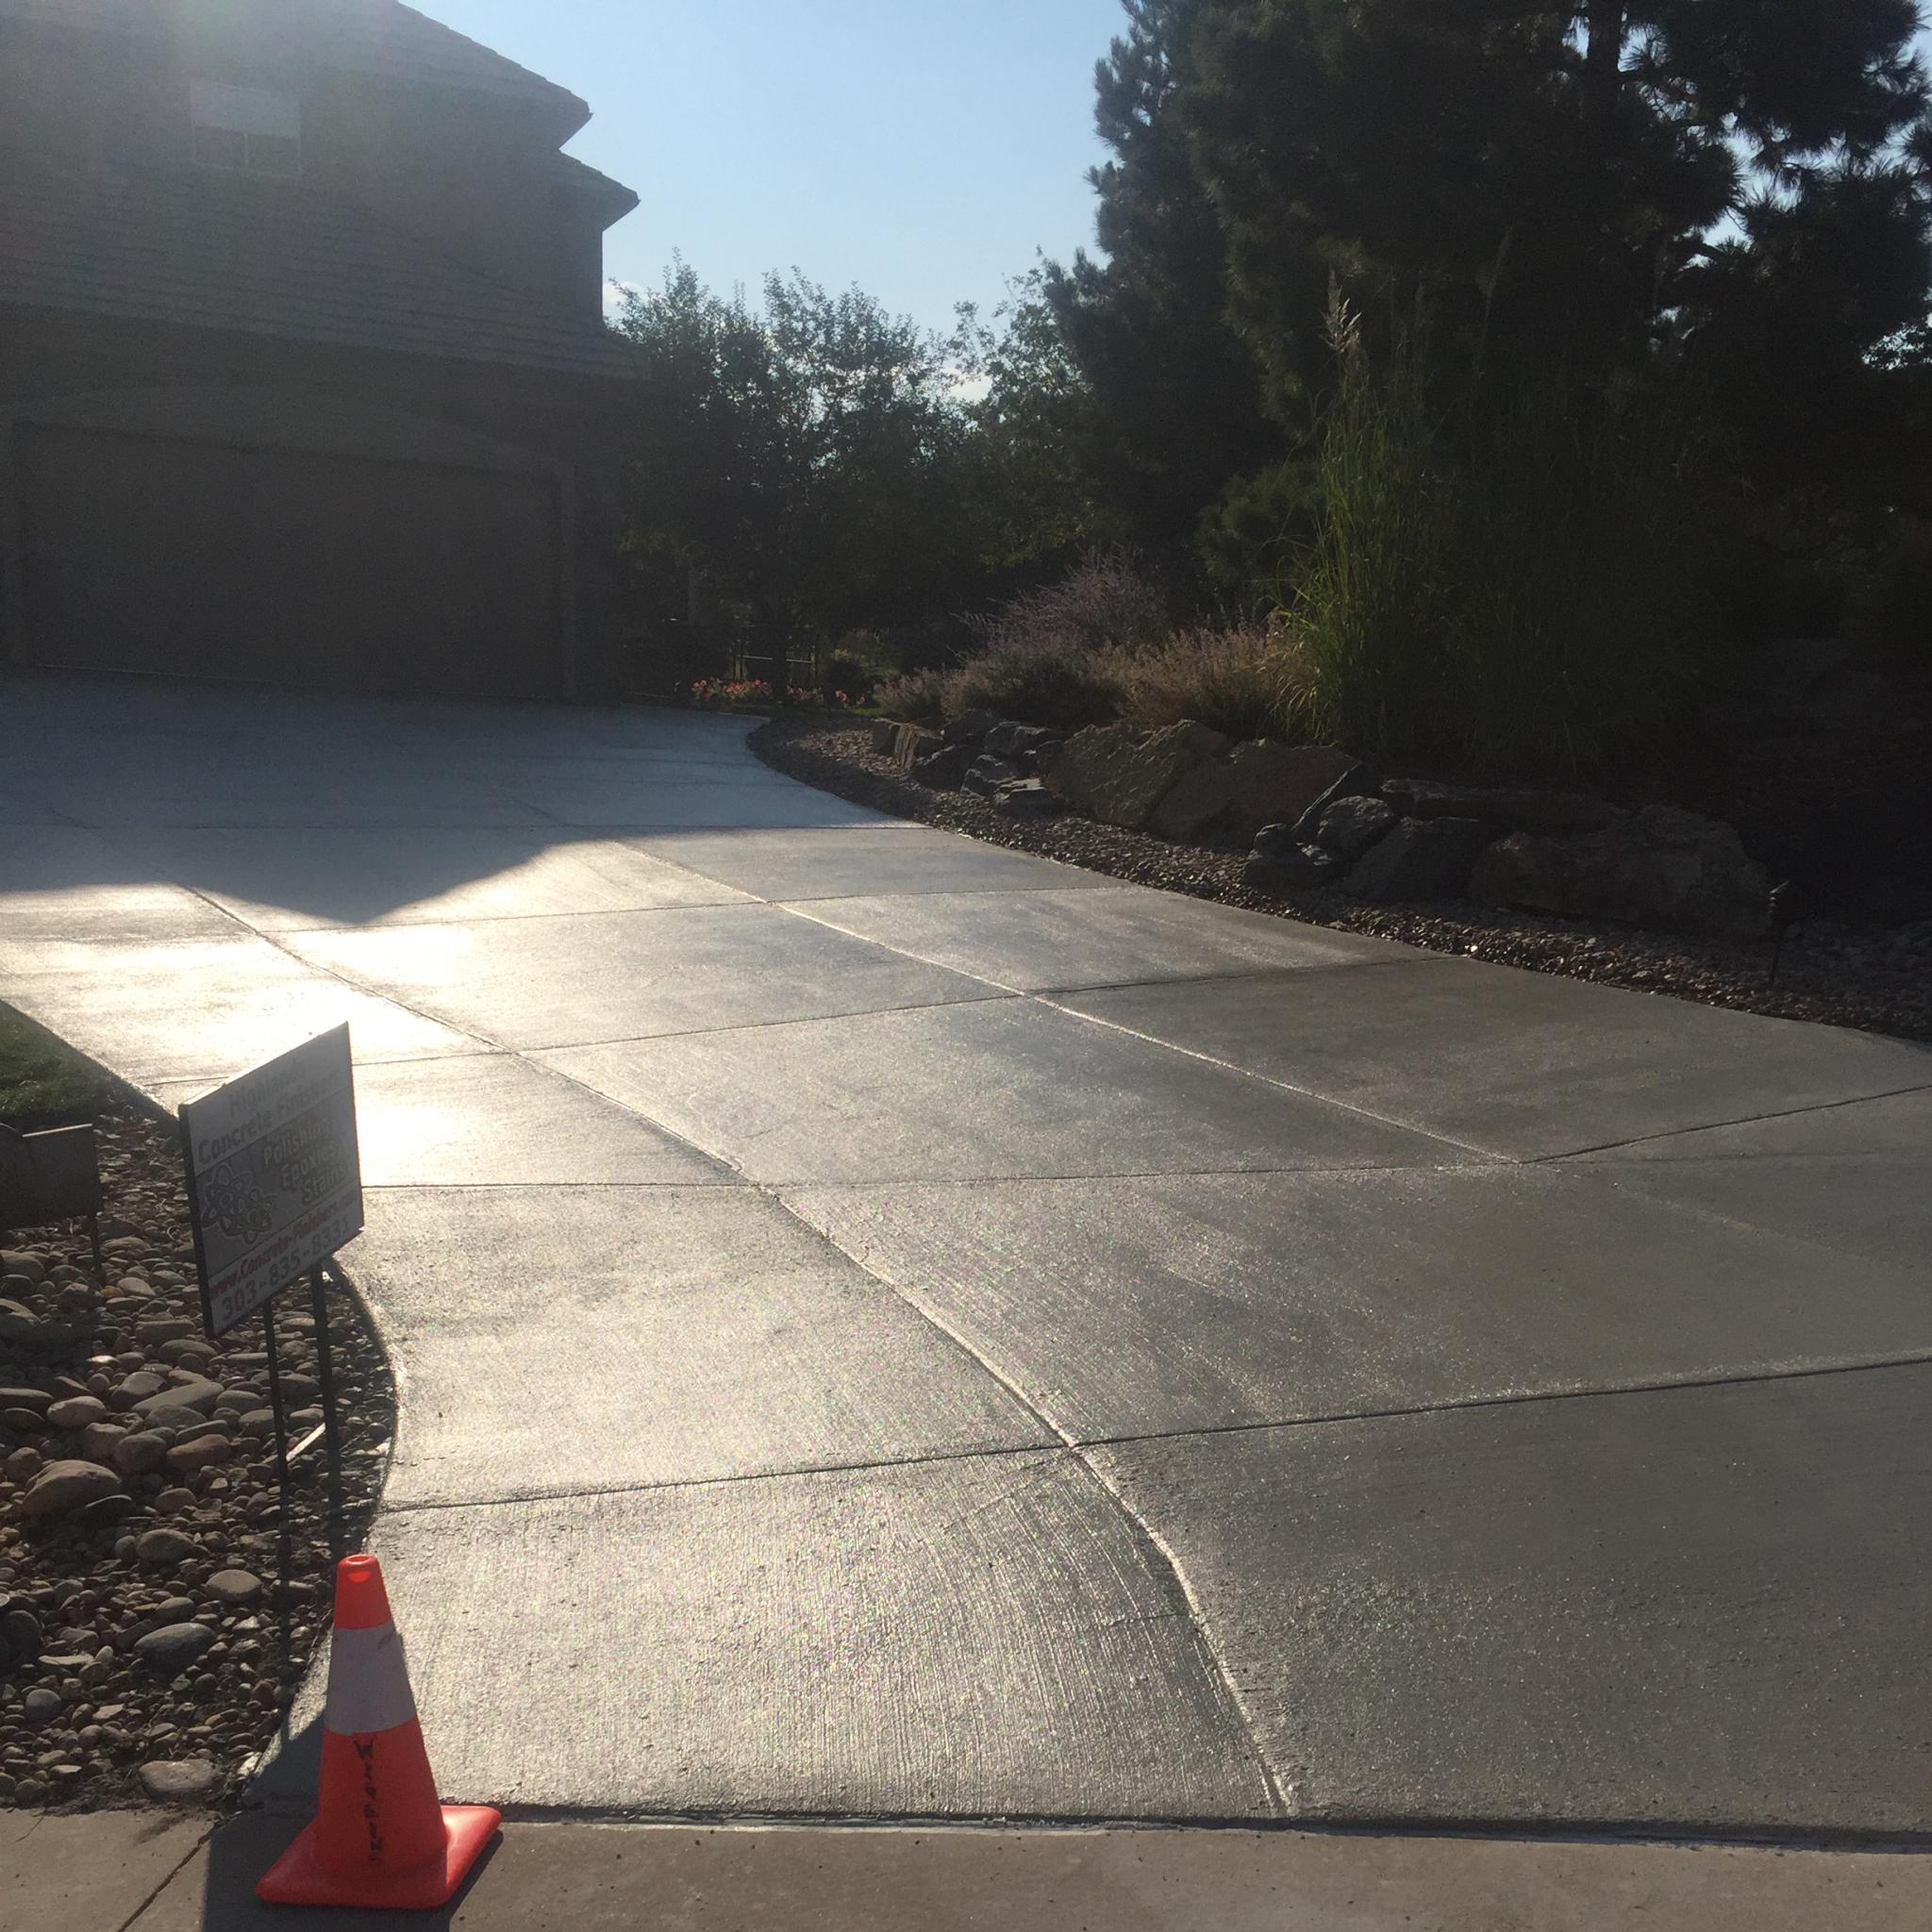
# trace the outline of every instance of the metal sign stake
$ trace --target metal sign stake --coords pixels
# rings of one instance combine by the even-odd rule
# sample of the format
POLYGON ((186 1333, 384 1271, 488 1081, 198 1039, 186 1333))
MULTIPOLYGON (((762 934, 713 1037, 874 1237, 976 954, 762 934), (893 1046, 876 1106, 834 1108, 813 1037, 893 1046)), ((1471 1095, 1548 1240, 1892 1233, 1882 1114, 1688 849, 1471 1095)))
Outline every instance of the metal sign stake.
POLYGON ((318 1370, 324 1413, 324 1439, 326 1459, 329 1511, 329 1543, 332 1561, 340 1560, 344 1510, 340 1432, 337 1412, 326 1298, 326 1275, 322 1266, 310 1271, 318 1370))
POLYGON ((278 1482, 281 1493, 281 1512, 285 1525, 288 1512, 289 1453, 277 1347, 274 1324, 272 1302, 263 1302, 261 1309, 263 1322, 271 1407, 274 1418, 278 1482))

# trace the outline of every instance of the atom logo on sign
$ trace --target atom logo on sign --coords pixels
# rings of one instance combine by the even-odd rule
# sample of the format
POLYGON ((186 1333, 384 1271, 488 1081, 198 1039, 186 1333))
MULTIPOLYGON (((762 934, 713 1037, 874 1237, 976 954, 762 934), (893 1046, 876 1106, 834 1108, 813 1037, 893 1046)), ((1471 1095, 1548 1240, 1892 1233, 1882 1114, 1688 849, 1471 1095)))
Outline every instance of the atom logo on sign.
POLYGON ((203 1187, 208 1210, 225 1237, 252 1245, 272 1228, 274 1218, 258 1187, 240 1177, 225 1163, 208 1177, 203 1187))

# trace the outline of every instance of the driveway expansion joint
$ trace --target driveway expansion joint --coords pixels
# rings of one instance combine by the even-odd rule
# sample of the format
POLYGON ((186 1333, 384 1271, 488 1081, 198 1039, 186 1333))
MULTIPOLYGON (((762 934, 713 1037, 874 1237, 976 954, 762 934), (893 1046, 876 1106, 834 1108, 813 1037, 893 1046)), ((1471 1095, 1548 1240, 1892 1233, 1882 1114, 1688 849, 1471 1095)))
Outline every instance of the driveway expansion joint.
MULTIPOLYGON (((232 997, 258 1033, 350 1004, 435 1052, 374 1054, 370 1114, 468 1119, 519 1081, 456 1066, 538 1068, 569 1103, 531 1107, 581 1178, 533 1177, 532 1148, 372 1171, 371 1303, 402 1368, 400 1445, 382 1516, 456 1780, 508 1797, 510 1816, 1165 1823, 1489 1835, 1923 1844, 1921 1607, 1932 1603, 1932 1474, 1919 1427, 1932 1337, 1912 1324, 1924 1249, 1910 1199, 1885 1197, 1886 1225, 1850 1228, 1818 1180, 1797 1237, 1697 1196, 1654 1214, 1589 1155, 1932 1090, 1880 1042, 1626 996, 1449 958, 1322 957, 1336 936, 1117 883, 1059 892, 1039 859, 834 808, 790 785, 732 786, 743 747, 706 721, 647 713, 363 710, 370 774, 408 766, 413 789, 374 824, 280 753, 269 701, 198 691, 193 719, 258 774, 259 816, 409 841, 411 813, 468 838, 383 878, 449 895, 482 881, 482 914, 382 921, 420 901, 361 896, 325 841, 246 917, 208 891, 219 841, 166 827, 185 859, 157 874, 254 939, 232 997), (711 946, 696 995, 755 1023, 631 1033, 658 974, 667 1020, 691 1018, 669 921, 585 968, 622 1041, 522 1047, 539 984, 521 949, 622 930, 598 911, 680 909, 746 931, 781 910, 764 947, 711 946), (498 932, 496 990, 447 969, 468 1018, 441 1021, 434 960, 399 999, 323 941, 425 925, 498 932), (572 912, 517 880, 525 858, 601 839, 632 889, 645 859, 730 897, 572 912), (1033 1224, 1035 1285, 998 1248, 1000 1195, 1033 1185, 1087 1189, 1088 1253, 1033 1224), (915 1266, 807 1210, 808 1194, 880 1203, 916 1189, 915 1266), (847 927, 941 932, 950 899, 970 922, 1011 900, 1018 924, 968 933, 975 972, 847 927), (541 1734, 475 1707, 468 1687, 499 1673, 544 1689, 541 1734), (886 1005, 765 1018, 767 988, 840 1009, 845 966, 886 1005), (639 769, 575 781, 560 751, 602 735, 639 769), (941 1234, 961 1240, 983 1301, 964 1307, 941 1277, 941 1234), (474 771, 522 746, 558 771, 479 787, 474 771), (678 751, 720 752, 718 779, 648 771, 678 751), (627 1076, 554 1060, 628 1041, 627 1076), (264 930, 272 918, 360 906, 361 922, 264 930), (1291 1306, 1299 1255, 1331 1291, 1291 1306), (503 1628, 506 1587, 545 1612, 503 1628), (1711 1341, 1727 1307, 1743 1347, 1711 1341)), ((28 987, 105 1058, 175 1091, 234 1043, 185 979, 173 1002, 139 902, 103 898, 126 943, 75 947, 82 1006, 42 975, 28 987)), ((143 717, 174 697, 26 681, 29 736, 72 738, 61 703, 143 717)), ((30 827, 0 832, 0 896, 36 889, 30 827)), ((178 777, 180 735, 162 723, 121 750, 178 777)), ((78 865, 140 842, 94 826, 78 865)))

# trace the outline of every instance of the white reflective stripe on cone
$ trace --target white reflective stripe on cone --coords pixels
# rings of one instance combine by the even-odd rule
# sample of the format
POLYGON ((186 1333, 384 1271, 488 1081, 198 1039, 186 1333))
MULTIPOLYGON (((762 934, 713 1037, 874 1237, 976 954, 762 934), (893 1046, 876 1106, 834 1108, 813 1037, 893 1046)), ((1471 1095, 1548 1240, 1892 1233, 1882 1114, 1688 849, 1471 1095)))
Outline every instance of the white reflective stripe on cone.
POLYGON ((362 1735, 394 1728, 415 1717, 416 1711, 407 1672, 402 1641, 392 1623, 381 1626, 334 1631, 324 1720, 325 1728, 340 1735, 362 1735))

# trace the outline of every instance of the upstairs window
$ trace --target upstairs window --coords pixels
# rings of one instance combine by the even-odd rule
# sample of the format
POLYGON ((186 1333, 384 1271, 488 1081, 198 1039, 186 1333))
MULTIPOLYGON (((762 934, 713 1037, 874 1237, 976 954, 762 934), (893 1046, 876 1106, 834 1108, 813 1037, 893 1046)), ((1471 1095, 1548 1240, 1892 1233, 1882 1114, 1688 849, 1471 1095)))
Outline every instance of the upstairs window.
POLYGON ((196 81, 190 83, 194 160, 214 167, 291 176, 301 172, 301 135, 300 102, 295 94, 282 91, 196 81))

